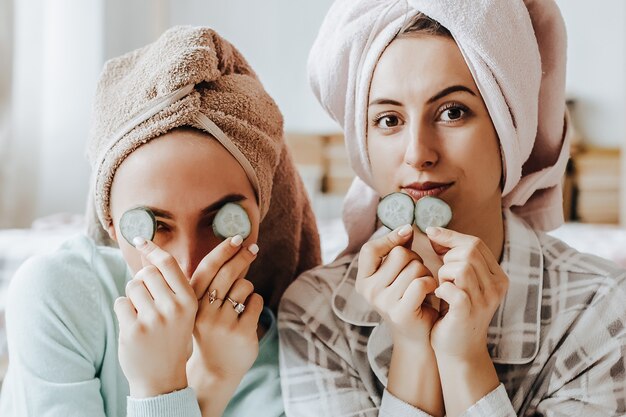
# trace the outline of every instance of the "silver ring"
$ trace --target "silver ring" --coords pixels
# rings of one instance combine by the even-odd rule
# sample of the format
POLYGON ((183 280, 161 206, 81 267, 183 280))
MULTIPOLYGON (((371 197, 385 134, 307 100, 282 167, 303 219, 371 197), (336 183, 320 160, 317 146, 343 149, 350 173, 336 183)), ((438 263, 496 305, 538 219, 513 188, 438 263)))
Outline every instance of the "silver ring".
POLYGON ((229 297, 226 297, 227 300, 232 304, 234 309, 237 314, 239 314, 243 313, 245 309, 245 305, 241 303, 237 302, 229 297))

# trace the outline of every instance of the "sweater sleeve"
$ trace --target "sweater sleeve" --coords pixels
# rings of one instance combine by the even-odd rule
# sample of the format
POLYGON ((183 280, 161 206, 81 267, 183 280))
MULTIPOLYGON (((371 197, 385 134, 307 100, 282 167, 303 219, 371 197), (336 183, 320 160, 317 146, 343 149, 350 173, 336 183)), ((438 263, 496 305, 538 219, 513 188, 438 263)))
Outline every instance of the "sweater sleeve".
MULTIPOLYGON (((13 278, 8 293, 6 318, 9 354, 9 371, 4 383, 0 405, 0 415, 11 415, 23 417, 66 417, 77 416, 101 417, 117 415, 119 409, 107 409, 100 378, 106 346, 107 332, 104 317, 110 309, 103 306, 104 302, 102 285, 97 276, 98 271, 86 258, 68 251, 42 257, 32 258, 21 267, 13 278)), ((190 388, 165 395, 140 401, 127 402, 128 416, 156 417, 175 415, 183 417, 200 417, 200 412, 195 395, 190 388)), ((122 395, 117 401, 127 401, 122 395)))
POLYGON ((200 417, 201 413, 199 407, 195 394, 192 388, 189 387, 184 389, 160 396, 142 399, 134 399, 128 396, 127 405, 127 417, 167 417, 171 416, 192 417, 200 417))
POLYGON ((89 276, 94 274, 83 261, 70 262, 79 258, 68 259, 47 256, 34 258, 26 262, 16 273, 11 282, 8 294, 6 316, 9 356, 9 372, 3 388, 2 399, 2 411, 10 403, 11 415, 48 417, 65 416, 106 416, 96 367, 103 348, 104 330, 98 319, 101 302, 97 296, 94 287, 97 283, 89 276))

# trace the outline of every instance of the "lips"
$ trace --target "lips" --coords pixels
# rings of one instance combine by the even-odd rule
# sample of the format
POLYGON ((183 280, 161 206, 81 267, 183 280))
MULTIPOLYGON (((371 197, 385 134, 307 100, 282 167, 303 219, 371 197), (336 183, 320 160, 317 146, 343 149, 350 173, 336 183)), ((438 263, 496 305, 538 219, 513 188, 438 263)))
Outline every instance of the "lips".
POLYGON ((444 192, 454 184, 452 183, 445 183, 427 182, 422 183, 413 183, 403 187, 401 190, 412 197, 416 201, 425 196, 429 196, 436 197, 444 192))

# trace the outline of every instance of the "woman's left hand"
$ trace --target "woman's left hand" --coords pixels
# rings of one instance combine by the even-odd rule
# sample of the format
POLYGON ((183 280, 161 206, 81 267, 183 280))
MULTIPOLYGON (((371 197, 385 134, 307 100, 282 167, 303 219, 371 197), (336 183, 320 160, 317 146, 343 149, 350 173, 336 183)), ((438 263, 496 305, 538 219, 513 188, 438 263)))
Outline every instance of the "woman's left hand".
POLYGON ((444 264, 438 272, 439 285, 434 294, 446 303, 440 313, 440 317, 433 327, 431 335, 431 344, 437 358, 453 358, 457 361, 470 361, 487 352, 487 333, 492 317, 504 298, 508 288, 508 278, 485 243, 479 238, 442 228, 428 228, 427 235, 436 246, 449 248, 443 257, 444 264))
POLYGON ((195 389, 203 416, 221 416, 224 410, 242 379, 253 364, 258 354, 258 345, 257 329, 260 315, 263 308, 263 298, 254 291, 254 285, 243 277, 251 263, 255 260, 258 248, 255 244, 243 249, 241 237, 226 239, 202 259, 190 281, 198 299, 199 304, 193 334, 193 353, 187 364, 187 373, 190 385, 195 389), (236 311, 237 302, 245 306, 242 311, 236 311))

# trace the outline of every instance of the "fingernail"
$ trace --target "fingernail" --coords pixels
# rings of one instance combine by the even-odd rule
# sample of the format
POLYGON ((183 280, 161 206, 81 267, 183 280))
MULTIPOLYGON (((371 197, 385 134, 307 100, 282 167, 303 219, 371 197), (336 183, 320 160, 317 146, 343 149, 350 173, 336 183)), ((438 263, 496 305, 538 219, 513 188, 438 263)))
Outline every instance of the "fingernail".
POLYGON ((426 230, 426 234, 430 236, 436 236, 440 234, 440 228, 436 227, 428 227, 426 230))
POLYGON ((231 245, 234 247, 240 246, 241 245, 243 241, 243 237, 241 235, 237 235, 231 238, 231 245))
POLYGON ((257 244, 253 244, 249 246, 248 249, 253 255, 255 255, 259 252, 259 248, 257 244))
POLYGON ((409 235, 412 231, 412 226, 410 225, 406 225, 399 229, 398 234, 399 235, 404 237, 409 235))
POLYGON ((143 248, 146 244, 147 243, 146 239, 140 236, 137 236, 133 238, 133 245, 138 249, 139 249, 143 248))

